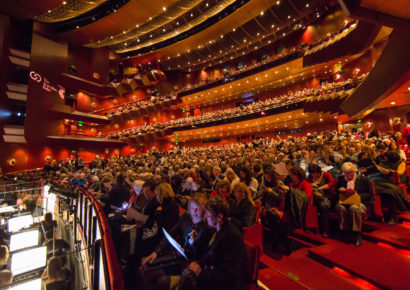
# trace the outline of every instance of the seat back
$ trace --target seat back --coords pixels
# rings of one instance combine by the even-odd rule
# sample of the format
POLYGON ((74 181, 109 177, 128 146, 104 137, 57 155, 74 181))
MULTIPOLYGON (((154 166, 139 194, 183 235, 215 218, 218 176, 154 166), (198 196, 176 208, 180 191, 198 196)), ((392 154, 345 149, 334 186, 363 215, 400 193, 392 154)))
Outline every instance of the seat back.
POLYGON ((376 193, 374 183, 373 181, 370 181, 370 185, 371 187, 370 189, 374 197, 373 212, 373 214, 377 217, 378 217, 382 218, 383 216, 381 201, 381 199, 380 195, 376 195, 376 193))
POLYGON ((256 287, 257 285, 258 279, 258 275, 260 263, 261 248, 257 245, 249 241, 244 239, 245 248, 246 252, 248 265, 247 272, 247 279, 248 289, 252 289, 256 287))
POLYGON ((261 201, 259 200, 255 200, 256 216, 256 223, 260 223, 261 218, 262 206, 261 201))
POLYGON ((260 251, 263 252, 263 228, 262 224, 254 224, 254 225, 247 227, 243 227, 243 239, 256 245, 260 247, 260 251))

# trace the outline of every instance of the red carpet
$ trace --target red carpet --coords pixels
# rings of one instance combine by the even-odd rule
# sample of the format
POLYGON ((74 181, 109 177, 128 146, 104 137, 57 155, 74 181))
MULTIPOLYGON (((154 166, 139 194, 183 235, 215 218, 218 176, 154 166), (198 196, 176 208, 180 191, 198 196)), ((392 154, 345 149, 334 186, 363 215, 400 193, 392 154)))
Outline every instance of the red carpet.
POLYGON ((390 226, 382 224, 371 223, 372 227, 374 224, 377 229, 370 232, 363 233, 363 237, 371 241, 377 242, 381 242, 386 243, 395 247, 410 250, 410 228, 400 224, 394 226, 390 226))
POLYGON ((377 286, 382 288, 399 289, 409 289, 410 281, 410 260, 408 256, 399 253, 391 249, 379 246, 375 244, 364 241, 362 247, 356 247, 352 245, 347 245, 340 243, 333 243, 315 247, 309 249, 309 254, 316 259, 332 266, 336 266, 345 270, 350 273, 362 278, 377 286))
MULTIPOLYGON (((268 266, 278 270, 282 273, 288 276, 291 282, 291 278, 295 280, 306 288, 315 289, 359 289, 359 287, 345 279, 337 273, 334 272, 333 269, 321 264, 306 256, 308 252, 308 248, 302 248, 288 256, 284 256, 279 262, 265 255, 261 256, 261 262, 268 266)), ((275 283, 271 283, 272 287, 269 289, 287 289, 283 287, 275 287, 275 283)), ((265 284, 262 274, 258 278, 265 284)), ((262 272, 264 269, 259 271, 262 272)))

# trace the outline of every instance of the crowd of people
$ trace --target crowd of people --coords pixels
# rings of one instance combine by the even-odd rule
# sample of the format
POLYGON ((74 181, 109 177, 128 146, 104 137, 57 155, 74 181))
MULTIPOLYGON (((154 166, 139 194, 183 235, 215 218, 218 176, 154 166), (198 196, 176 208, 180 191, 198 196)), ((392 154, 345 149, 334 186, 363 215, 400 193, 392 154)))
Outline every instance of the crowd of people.
POLYGON ((410 210, 404 190, 409 183, 406 174, 406 155, 397 143, 402 142, 400 133, 393 134, 380 133, 375 129, 366 134, 353 128, 342 132, 330 131, 299 137, 256 139, 249 143, 196 148, 174 147, 165 153, 154 150, 142 155, 114 156, 108 159, 96 158, 86 166, 79 158, 47 164, 41 174, 48 179, 65 181, 89 189, 102 204, 112 227, 113 238, 120 260, 129 267, 127 271, 139 269, 137 276, 128 273, 128 277, 138 277, 138 283, 149 289, 165 289, 171 285, 189 288, 193 283, 201 289, 212 289, 216 284, 237 290, 243 286, 246 261, 241 233, 243 229, 259 222, 256 203, 262 204, 261 222, 268 228, 274 249, 287 252, 286 235, 295 228, 312 229, 306 217, 315 208, 318 228, 323 237, 335 237, 335 232, 357 246, 361 246, 361 231, 364 216, 372 218, 375 196, 380 196, 385 223, 396 225, 399 212, 410 210), (175 256, 168 257, 171 248, 164 239, 161 229, 168 231, 183 247, 190 264, 181 272, 181 264, 175 256), (130 240, 122 230, 123 225, 136 225, 135 238, 130 240), (338 219, 338 228, 330 228, 329 212, 334 212, 338 219), (173 262, 166 267, 155 267, 155 261, 163 257, 173 262), (136 216, 129 216, 127 207, 131 207, 140 214, 136 216), (186 211, 181 217, 181 210, 186 211))
POLYGON ((176 95, 159 96, 154 95, 150 97, 150 98, 139 101, 131 102, 117 107, 104 113, 104 114, 107 118, 111 119, 115 116, 120 116, 123 114, 125 114, 142 109, 148 110, 148 108, 156 105, 169 103, 171 100, 175 100, 176 99, 176 95))
POLYGON ((347 80, 338 82, 323 82, 320 86, 312 88, 307 88, 294 92, 290 91, 279 96, 267 98, 266 99, 231 108, 202 113, 199 115, 180 118, 163 123, 146 124, 145 123, 141 126, 125 129, 120 131, 112 132, 106 135, 106 139, 119 139, 123 137, 126 138, 130 136, 138 136, 142 134, 152 134, 161 130, 187 126, 194 126, 198 124, 210 122, 219 120, 228 119, 238 116, 242 116, 264 111, 269 109, 283 106, 291 104, 307 98, 317 97, 323 95, 335 92, 346 91, 357 86, 367 75, 361 75, 363 76, 351 78, 347 80))

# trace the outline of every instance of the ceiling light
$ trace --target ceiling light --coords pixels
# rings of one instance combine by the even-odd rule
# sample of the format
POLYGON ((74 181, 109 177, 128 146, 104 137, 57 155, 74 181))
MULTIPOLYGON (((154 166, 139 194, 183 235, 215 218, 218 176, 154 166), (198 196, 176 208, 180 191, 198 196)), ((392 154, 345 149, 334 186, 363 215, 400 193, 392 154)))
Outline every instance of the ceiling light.
POLYGON ((308 2, 305 6, 307 9, 309 6, 308 2))
POLYGON ((139 24, 136 24, 136 28, 140 27, 139 26, 139 24))
POLYGON ((231 30, 234 32, 237 30, 234 28, 231 30))
POLYGON ((276 1, 276 4, 279 5, 280 5, 280 1, 276 1))
POLYGON ((48 13, 51 13, 51 10, 48 10, 48 13))
POLYGON ((152 20, 152 17, 149 17, 149 20, 152 20))
POLYGON ((124 34, 127 32, 124 30, 123 33, 124 34))
POLYGON ((68 3, 65 1, 63 1, 62 4, 65 5, 68 3))
POLYGON ((165 11, 168 9, 165 7, 162 8, 164 12, 165 11))
POLYGON ((397 103, 394 101, 393 101, 389 104, 394 105, 397 103))
POLYGON ((260 14, 262 17, 264 15, 264 11, 261 11, 260 14))

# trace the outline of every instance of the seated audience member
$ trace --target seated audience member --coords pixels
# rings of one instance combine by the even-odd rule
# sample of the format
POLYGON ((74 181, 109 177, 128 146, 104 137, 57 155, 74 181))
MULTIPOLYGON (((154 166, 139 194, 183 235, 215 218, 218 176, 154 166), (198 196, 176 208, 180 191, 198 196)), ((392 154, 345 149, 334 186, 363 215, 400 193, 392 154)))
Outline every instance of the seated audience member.
POLYGON ((339 201, 336 207, 336 210, 339 222, 339 226, 342 231, 343 238, 349 234, 349 231, 353 231, 354 242, 355 246, 361 246, 361 240, 362 218, 366 211, 366 207, 364 203, 371 204, 373 201, 373 195, 371 192, 371 187, 370 180, 366 177, 357 174, 356 167, 353 163, 347 162, 342 165, 343 175, 339 176, 336 187, 336 190, 339 195, 339 201))
POLYGON ((71 283, 70 285, 71 277, 71 273, 69 269, 64 266, 64 260, 60 257, 51 257, 47 262, 47 266, 43 273, 41 277, 46 283, 46 289, 51 289, 53 284, 58 285, 58 289, 64 290, 65 289, 71 289, 71 283), (64 286, 60 283, 65 281, 68 282, 64 286))
POLYGON ((328 214, 331 204, 336 204, 337 200, 337 196, 333 194, 333 190, 335 185, 335 181, 331 174, 327 172, 323 172, 320 166, 315 164, 311 164, 308 169, 309 173, 308 180, 311 184, 313 192, 313 201, 320 215, 319 221, 322 234, 323 237, 328 237, 329 231, 329 218, 328 214))
POLYGON ((239 173, 240 181, 244 183, 248 188, 253 196, 256 196, 256 193, 258 189, 258 181, 253 177, 252 176, 250 171, 248 167, 242 166, 239 171, 239 173))
POLYGON ((222 171, 220 167, 218 166, 214 166, 212 170, 212 175, 213 179, 212 184, 214 188, 215 186, 219 180, 222 180, 226 177, 221 174, 222 171))
POLYGON ((128 202, 130 197, 130 195, 129 188, 126 186, 124 177, 121 173, 117 175, 114 186, 113 187, 110 191, 109 194, 109 201, 110 209, 113 210, 119 210, 122 208, 123 204, 128 202))
MULTIPOLYGON (((387 224, 394 225, 396 224, 396 219, 399 211, 405 211, 409 209, 409 205, 401 188, 393 184, 392 177, 393 168, 394 164, 393 160, 397 159, 398 154, 394 152, 386 153, 386 159, 382 160, 380 165, 376 164, 370 159, 363 159, 359 160, 358 165, 362 174, 366 176, 373 181, 376 194, 380 195, 383 209, 384 208, 388 210, 384 214, 385 220, 387 224), (387 159, 390 155, 391 160, 387 159)), ((400 162, 396 162, 396 165, 402 163, 401 159, 400 162)))
POLYGON ((86 182, 87 184, 88 179, 86 178, 86 174, 83 172, 82 171, 79 175, 79 177, 72 182, 74 184, 78 186, 85 186, 86 182))
POLYGON ((240 180, 239 178, 231 167, 228 167, 226 171, 226 178, 229 182, 230 183, 230 187, 229 191, 232 192, 234 185, 240 182, 240 180))
POLYGON ((263 175, 262 169, 260 165, 259 164, 255 164, 253 167, 253 175, 254 175, 253 177, 257 180, 258 184, 261 184, 263 175))
POLYGON ((0 271, 0 286, 2 289, 6 289, 2 287, 7 287, 12 281, 13 279, 13 275, 11 271, 5 269, 0 271))
POLYGON ((256 211, 252 196, 250 191, 248 187, 244 183, 240 182, 235 185, 233 189, 233 194, 235 199, 230 208, 230 219, 231 223, 237 226, 241 231, 243 227, 247 227, 256 223, 256 211))
POLYGON ((390 151, 398 153, 401 159, 405 162, 407 158, 406 157, 406 152, 405 154, 404 150, 400 149, 395 141, 392 141, 389 146, 389 148, 388 152, 390 152, 390 151))
MULTIPOLYGON (((169 232, 170 235, 176 239, 183 248, 184 252, 190 261, 200 260, 207 250, 209 242, 212 236, 212 232, 204 218, 204 208, 207 201, 206 195, 201 193, 195 193, 190 199, 188 203, 188 209, 173 228, 169 232)), ((163 268, 158 270, 148 272, 141 278, 141 289, 169 289, 173 286, 170 282, 175 282, 179 278, 168 276, 172 274, 179 275, 180 273, 171 272, 175 269, 172 269, 163 268)), ((164 238, 152 253, 142 261, 142 266, 154 263, 157 257, 162 257, 171 251, 174 251, 172 247, 166 239, 164 238)), ((175 261, 175 257, 173 254, 170 258, 175 261)))
POLYGON ((218 195, 228 199, 230 195, 229 190, 230 184, 228 180, 226 179, 218 181, 218 182, 215 187, 215 189, 212 193, 211 191, 210 197, 216 196, 218 195))
MULTIPOLYGON (((137 259, 138 259, 151 253, 153 249, 157 245, 151 245, 151 241, 155 240, 157 236, 158 232, 158 224, 156 221, 157 209, 159 206, 156 196, 155 190, 156 186, 155 182, 153 180, 149 180, 144 183, 142 189, 142 193, 147 201, 147 203, 142 208, 140 212, 143 215, 148 217, 144 220, 135 220, 136 226, 137 226, 136 243, 135 247, 136 251, 137 259)), ((113 243, 121 245, 121 241, 118 243, 113 243)))
MULTIPOLYGON (((288 171, 288 173, 290 169, 295 166, 295 162, 292 160, 287 160, 285 163, 286 168, 288 171)), ((284 178, 283 183, 287 186, 289 186, 292 181, 292 180, 289 174, 284 178)))
POLYGON ((306 179, 306 174, 304 169, 298 166, 293 166, 289 171, 289 173, 292 179, 290 186, 291 187, 298 189, 306 193, 307 196, 310 203, 310 204, 313 202, 312 197, 312 187, 308 181, 306 179))
POLYGON ((157 209, 157 215, 156 219, 159 225, 168 231, 176 224, 179 218, 179 206, 175 199, 175 195, 170 184, 166 183, 160 183, 155 189, 156 198, 160 205, 157 209))
POLYGON ((54 220, 53 219, 52 213, 46 213, 44 216, 44 220, 43 220, 40 225, 42 233, 44 234, 42 242, 43 241, 47 238, 45 238, 45 234, 48 232, 50 232, 52 233, 55 227, 56 229, 57 225, 57 222, 54 220))
POLYGON ((256 199, 264 199, 265 195, 270 192, 275 191, 276 188, 280 179, 280 177, 276 172, 273 167, 272 164, 265 164, 263 167, 263 174, 262 181, 259 187, 259 188, 256 199))
POLYGON ((230 223, 228 218, 229 206, 225 199, 216 195, 208 201, 205 207, 205 212, 208 224, 212 228, 216 230, 216 234, 210 243, 208 251, 199 263, 193 261, 184 271, 180 280, 179 289, 192 289, 192 285, 196 285, 198 289, 204 289, 208 290, 217 289, 245 289, 247 266, 247 258, 244 243, 240 232, 235 226, 230 223))

